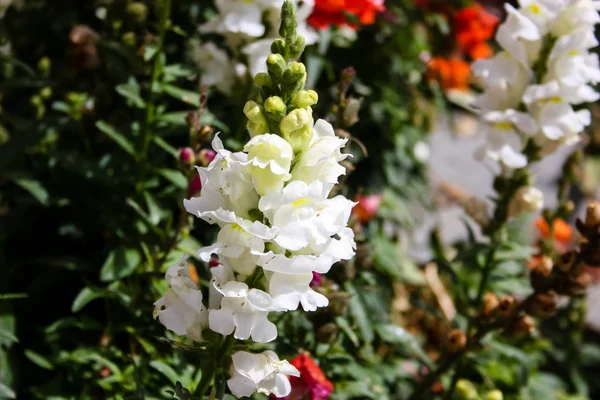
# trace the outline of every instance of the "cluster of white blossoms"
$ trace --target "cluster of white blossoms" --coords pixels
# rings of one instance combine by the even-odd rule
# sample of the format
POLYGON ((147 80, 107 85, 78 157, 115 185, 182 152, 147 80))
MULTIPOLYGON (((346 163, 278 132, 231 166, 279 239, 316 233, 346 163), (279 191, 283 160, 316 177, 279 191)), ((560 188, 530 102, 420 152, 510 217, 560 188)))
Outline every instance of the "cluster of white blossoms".
POLYGON ((482 80, 485 89, 475 104, 481 111, 482 118, 489 126, 486 144, 479 155, 492 159, 500 165, 505 174, 512 170, 525 167, 530 161, 524 151, 530 140, 538 147, 537 157, 543 157, 553 152, 561 145, 571 145, 579 142, 580 134, 591 121, 590 111, 586 110, 575 111, 574 107, 583 103, 597 100, 600 96, 590 85, 600 82, 600 72, 598 56, 588 51, 598 44, 594 32, 594 27, 600 20, 598 13, 600 2, 588 0, 519 0, 519 9, 506 4, 507 18, 497 31, 496 39, 503 50, 490 59, 477 61, 473 66, 473 70, 482 80))
MULTIPOLYGON (((278 37, 277 30, 280 24, 280 11, 284 0, 215 0, 215 5, 218 12, 213 18, 199 28, 201 33, 215 33, 224 37, 230 53, 211 42, 206 42, 194 49, 194 58, 202 70, 202 83, 210 86, 214 86, 220 91, 226 94, 230 94, 235 80, 243 80, 248 76, 254 76, 261 72, 267 72, 264 61, 270 53, 272 40, 278 37)), ((307 45, 316 43, 319 37, 316 31, 309 27, 306 22, 314 7, 314 0, 304 0, 296 3, 297 7, 296 16, 298 23, 297 31, 304 39, 307 45)))
MULTIPOLYGON (((193 341, 203 341, 202 332, 207 329, 232 339, 264 343, 272 342, 278 334, 276 325, 268 319, 270 313, 298 310, 313 311, 328 305, 328 299, 310 286, 314 273, 326 274, 335 263, 352 258, 356 248, 353 231, 347 226, 354 203, 341 195, 331 196, 332 190, 345 170, 339 163, 348 156, 341 151, 348 140, 336 136, 332 125, 324 120, 313 121, 312 106, 319 100, 315 91, 303 90, 306 79, 304 64, 290 60, 302 54, 304 39, 296 33, 295 9, 288 0, 283 7, 282 39, 276 39, 270 49, 274 52, 267 57, 267 72, 260 73, 254 78, 262 92, 258 102, 249 101, 244 108, 251 138, 240 152, 226 150, 217 134, 212 143, 216 156, 208 166, 197 168, 202 185, 200 196, 184 201, 185 210, 197 217, 219 227, 216 242, 199 250, 198 257, 207 262, 218 259, 218 265, 210 269, 212 277, 207 308, 203 303, 202 293, 189 276, 185 260, 168 270, 166 277, 170 287, 165 296, 155 303, 155 317, 170 330, 193 341)), ((281 361, 272 351, 256 354, 240 351, 233 354, 228 385, 234 396, 247 396, 257 392, 283 397, 288 395, 291 389, 286 375, 297 375, 298 371, 286 361, 281 361)), ((239 20, 233 10, 225 20, 237 29, 259 34, 259 27, 233 23, 239 20)))

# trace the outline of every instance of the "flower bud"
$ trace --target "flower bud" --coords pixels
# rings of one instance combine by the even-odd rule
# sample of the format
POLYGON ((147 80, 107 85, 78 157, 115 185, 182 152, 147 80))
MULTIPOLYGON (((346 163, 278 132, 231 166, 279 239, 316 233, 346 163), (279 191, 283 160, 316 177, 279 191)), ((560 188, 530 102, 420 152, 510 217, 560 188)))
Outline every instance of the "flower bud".
POLYGON ((179 151, 179 158, 181 163, 185 165, 193 165, 195 161, 195 157, 194 152, 190 147, 186 147, 184 148, 180 148, 179 151))
POLYGON ((188 186, 188 197, 193 197, 201 192, 202 186, 201 180, 199 176, 200 175, 194 175, 188 186))
POLYGON ((124 44, 132 47, 136 45, 136 37, 134 32, 127 32, 122 35, 121 39, 124 44))
POLYGON ((37 66, 39 71, 41 72, 43 76, 47 76, 50 74, 51 70, 51 66, 52 64, 50 58, 46 56, 44 56, 38 61, 38 65, 37 66))
POLYGON ((507 329, 507 334, 513 337, 517 338, 531 335, 535 330, 535 322, 533 318, 528 315, 524 315, 513 322, 511 326, 507 329))
POLYGON ((267 69, 271 78, 273 82, 277 83, 281 81, 286 67, 286 63, 282 55, 273 53, 268 56, 266 63, 267 63, 267 69))
POLYGON ((318 101, 318 94, 313 90, 301 90, 292 97, 291 104, 296 108, 306 108, 316 104, 318 101))
POLYGON ((245 105, 243 111, 249 121, 247 127, 251 136, 254 136, 269 132, 268 124, 260 106, 256 102, 252 101, 248 101, 245 105))
POLYGON ((317 330, 316 334, 316 338, 319 343, 326 343, 324 344, 332 343, 335 339, 339 330, 339 328, 337 324, 331 322, 323 325, 317 330))
POLYGON ((303 63, 297 62, 292 62, 284 72, 282 82, 282 93, 285 99, 289 99, 296 93, 304 87, 306 80, 306 69, 303 63))
POLYGON ((305 48, 305 41, 304 37, 301 36, 297 36, 295 40, 290 44, 289 49, 289 55, 290 59, 295 59, 299 57, 303 52, 305 48))
POLYGON ((483 299, 481 314, 483 317, 487 318, 493 315, 500 303, 498 297, 493 293, 486 293, 483 299))
POLYGON ((284 55, 285 53, 285 43, 282 39, 278 38, 273 41, 273 42, 271 46, 271 51, 272 53, 284 55))
POLYGON ((556 297, 554 293, 547 292, 549 293, 538 293, 534 294, 529 303, 527 307, 527 312, 533 316, 548 316, 552 314, 556 310, 557 304, 556 297))
POLYGON ((202 149, 196 156, 198 163, 204 167, 208 166, 213 160, 215 158, 216 154, 214 150, 210 149, 202 149))
POLYGON ((498 311, 501 316, 508 316, 512 314, 515 309, 517 305, 517 302, 515 298, 510 296, 508 296, 500 299, 498 307, 498 311))
POLYGON ((346 105, 343 111, 342 120, 343 118, 343 123, 345 127, 350 127, 357 123, 359 119, 358 114, 361 107, 362 101, 361 99, 351 98, 346 105))
POLYGON ((272 96, 267 98, 264 104, 265 113, 269 119, 277 123, 281 122, 285 115, 286 111, 286 106, 282 99, 278 96, 272 96))
POLYGON ((51 87, 44 87, 40 92, 40 96, 45 100, 47 100, 51 98, 53 94, 53 91, 51 87))
POLYGON ((281 12, 281 23, 279 31, 279 35, 282 37, 285 37, 286 41, 290 40, 295 40, 296 31, 298 24, 296 16, 296 11, 293 2, 288 0, 289 1, 284 1, 281 12))
POLYGON ((254 79, 255 83, 260 87, 262 88, 264 86, 268 87, 272 87, 272 82, 271 78, 269 74, 265 72, 262 72, 255 75, 254 79))
POLYGON ((340 83, 345 87, 347 88, 350 84, 356 75, 356 71, 354 67, 350 66, 341 71, 341 76, 340 83))
POLYGON ((473 383, 465 379, 459 379, 456 384, 456 394, 459 400, 478 400, 479 398, 477 391, 473 383))
POLYGON ((499 390, 494 390, 489 392, 488 392, 485 399, 488 400, 503 400, 503 393, 499 390))
POLYGON ((458 329, 455 329, 450 332, 448 336, 447 349, 449 353, 454 354, 462 352, 466 349, 467 341, 467 337, 466 333, 462 330, 458 329))
POLYGON ((135 21, 140 23, 144 22, 147 18, 148 14, 148 8, 144 3, 140 2, 132 2, 127 7, 127 13, 132 16, 135 21))
POLYGON ((536 212, 542 209, 543 205, 543 193, 537 187, 526 186, 518 189, 509 206, 509 216, 514 218, 524 213, 531 212, 536 212))
POLYGON ((312 111, 310 108, 304 109, 296 109, 289 113, 286 117, 281 120, 280 127, 283 138, 291 145, 295 153, 299 153, 308 147, 313 136, 313 124, 312 111))
POLYGON ((322 278, 321 274, 313 271, 313 273, 312 271, 313 277, 310 283, 311 288, 312 287, 316 287, 321 286, 322 282, 322 278))

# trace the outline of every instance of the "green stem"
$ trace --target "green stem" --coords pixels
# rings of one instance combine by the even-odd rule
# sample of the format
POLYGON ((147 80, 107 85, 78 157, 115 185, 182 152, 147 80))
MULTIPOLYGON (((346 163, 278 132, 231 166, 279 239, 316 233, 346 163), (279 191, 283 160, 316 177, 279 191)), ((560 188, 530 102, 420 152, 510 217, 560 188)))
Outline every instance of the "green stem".
POLYGON ((202 371, 202 376, 200 382, 193 395, 194 398, 198 397, 198 399, 202 399, 204 395, 207 391, 211 385, 213 383, 216 371, 216 368, 210 368, 210 371, 202 371))
POLYGON ((167 29, 167 26, 171 11, 171 0, 163 0, 159 24, 158 47, 153 59, 153 63, 151 73, 150 90, 147 101, 146 113, 142 128, 143 147, 142 148, 142 157, 146 158, 149 145, 152 139, 152 131, 150 127, 154 121, 156 116, 155 95, 155 84, 157 83, 162 72, 161 67, 161 57, 164 46, 167 29))

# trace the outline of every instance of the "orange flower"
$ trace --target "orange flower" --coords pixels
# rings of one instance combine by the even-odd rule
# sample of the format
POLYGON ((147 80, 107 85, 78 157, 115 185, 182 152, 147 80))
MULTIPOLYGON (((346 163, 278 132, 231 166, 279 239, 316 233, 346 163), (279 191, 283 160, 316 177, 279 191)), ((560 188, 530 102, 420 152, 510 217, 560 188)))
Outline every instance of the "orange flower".
POLYGON ((314 27, 320 29, 325 29, 332 25, 337 26, 347 25, 354 29, 357 27, 349 21, 346 14, 351 14, 363 25, 373 24, 377 13, 386 10, 382 0, 316 0, 312 14, 308 17, 308 23, 314 27))
POLYGON ((478 59, 490 56, 492 52, 488 45, 484 42, 491 39, 499 22, 498 18, 487 12, 481 5, 477 4, 458 11, 454 14, 453 23, 454 32, 458 43, 462 51, 469 54, 474 59, 478 59))
POLYGON ((454 89, 468 91, 470 72, 470 65, 465 61, 457 58, 447 59, 440 57, 434 57, 429 61, 428 68, 429 66, 428 76, 430 80, 437 80, 445 90, 454 89))
MULTIPOLYGON (((569 245, 572 239, 573 231, 572 227, 566 222, 562 219, 554 219, 552 230, 552 235, 553 239, 557 242, 557 244, 566 249, 569 245)), ((549 239, 551 235, 549 225, 543 217, 539 217, 536 221, 535 224, 541 236, 545 239, 549 239)))

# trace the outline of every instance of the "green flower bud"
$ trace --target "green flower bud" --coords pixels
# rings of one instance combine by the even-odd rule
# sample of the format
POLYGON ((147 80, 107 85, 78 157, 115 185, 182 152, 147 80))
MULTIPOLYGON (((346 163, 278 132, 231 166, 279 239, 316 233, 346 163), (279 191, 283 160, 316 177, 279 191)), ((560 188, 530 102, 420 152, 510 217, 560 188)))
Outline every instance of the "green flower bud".
POLYGON ((298 36, 295 41, 291 44, 290 45, 289 49, 290 51, 289 56, 291 59, 295 59, 299 57, 303 52, 305 48, 305 41, 303 37, 302 36, 298 36))
POLYGON ((38 95, 35 95, 30 98, 30 104, 35 106, 39 106, 43 104, 42 99, 42 97, 38 95))
POLYGON ((135 46, 136 42, 135 32, 126 32, 122 37, 122 42, 128 46, 135 46))
POLYGON ((272 82, 271 78, 268 73, 264 72, 263 72, 256 74, 256 75, 254 79, 255 83, 260 87, 266 86, 267 87, 272 87, 272 82))
POLYGON ((51 70, 51 62, 50 58, 45 56, 40 59, 37 66, 39 71, 45 76, 48 76, 51 70))
POLYGON ((272 81, 276 83, 280 82, 283 76, 286 67, 286 63, 282 55, 278 54, 270 54, 267 59, 267 68, 272 81))
POLYGON ((283 96, 286 100, 290 98, 300 90, 304 87, 306 80, 306 69, 303 63, 297 62, 292 62, 285 71, 283 75, 282 84, 282 92, 283 96))
POLYGON ((291 103, 294 107, 299 108, 305 108, 314 105, 318 102, 318 94, 313 90, 301 90, 292 97, 291 103))
POLYGON ((261 134, 269 132, 268 124, 260 106, 256 102, 252 101, 248 101, 245 105, 243 111, 249 121, 247 127, 251 136, 255 136, 261 134))
POLYGON ((310 143, 313 135, 313 127, 312 108, 300 108, 292 111, 281 121, 280 125, 281 133, 284 138, 292 147, 295 153, 298 153, 306 149, 310 143))
POLYGON ((499 390, 494 390, 489 392, 488 392, 486 396, 486 400, 503 400, 503 393, 499 390))
POLYGON ((285 43, 282 39, 278 38, 273 41, 273 42, 271 46, 271 52, 277 54, 285 55, 285 43))
POLYGON ((469 381, 465 379, 460 379, 456 384, 456 391, 457 397, 461 400, 478 400, 479 397, 476 389, 473 384, 469 381))
POLYGON ((147 19, 148 13, 148 7, 144 3, 140 2, 133 2, 127 6, 127 13, 133 17, 136 22, 143 22, 147 19))
POLYGON ((52 88, 48 87, 44 87, 40 92, 40 96, 45 100, 47 100, 51 98, 53 93, 52 88))
POLYGON ((292 1, 290 0, 285 0, 282 8, 281 15, 281 23, 279 31, 279 35, 285 38, 288 45, 296 39, 296 31, 298 24, 296 17, 296 11, 292 1))
POLYGON ((268 117, 277 122, 281 121, 285 115, 286 110, 286 106, 282 99, 278 96, 270 96, 264 103, 264 108, 266 113, 268 117))

